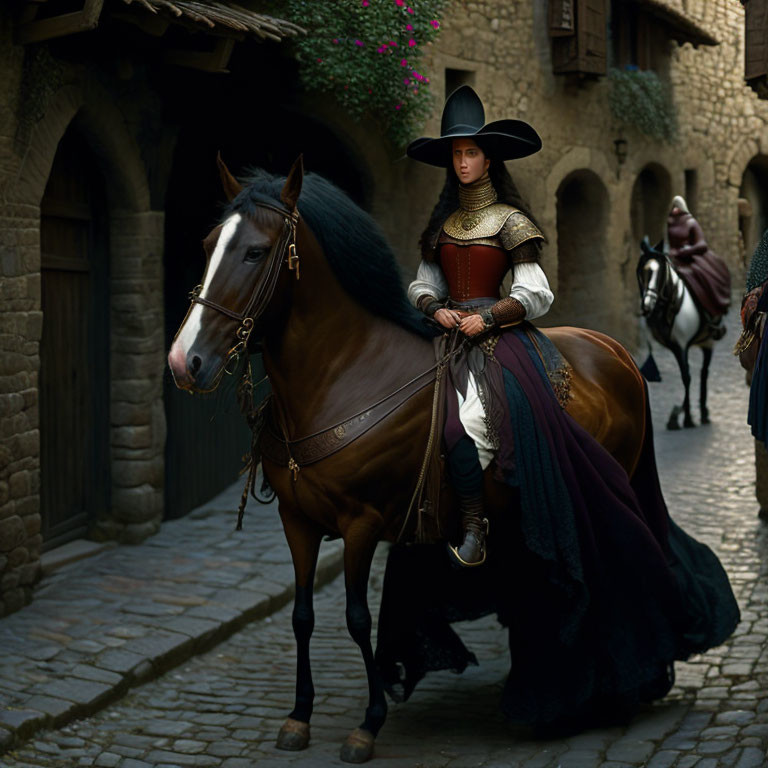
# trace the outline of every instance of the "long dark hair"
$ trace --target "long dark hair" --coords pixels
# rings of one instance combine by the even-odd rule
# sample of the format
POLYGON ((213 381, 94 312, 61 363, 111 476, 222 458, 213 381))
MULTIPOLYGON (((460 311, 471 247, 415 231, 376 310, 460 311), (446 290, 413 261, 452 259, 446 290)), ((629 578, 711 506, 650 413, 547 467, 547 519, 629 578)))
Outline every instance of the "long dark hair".
MULTIPOLYGON (((459 182, 452 165, 447 168, 446 180, 437 203, 432 212, 428 223, 419 240, 419 244, 423 259, 432 260, 433 256, 433 250, 443 224, 450 215, 459 208, 459 182)), ((528 208, 503 161, 492 159, 488 171, 489 177, 498 196, 498 201, 512 206, 518 209, 538 228, 538 224, 528 208)), ((479 140, 477 145, 483 148, 479 140)), ((540 241, 533 241, 538 245, 540 241)))

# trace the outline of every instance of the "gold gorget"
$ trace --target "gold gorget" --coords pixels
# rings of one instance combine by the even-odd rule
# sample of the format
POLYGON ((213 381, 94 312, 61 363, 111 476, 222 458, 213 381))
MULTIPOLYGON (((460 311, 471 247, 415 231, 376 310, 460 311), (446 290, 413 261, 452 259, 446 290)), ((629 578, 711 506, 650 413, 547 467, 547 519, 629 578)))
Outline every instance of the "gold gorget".
POLYGON ((461 241, 487 241, 492 238, 498 238, 505 249, 510 250, 528 240, 535 239, 543 239, 543 235, 524 214, 512 206, 497 202, 497 194, 487 174, 472 184, 459 186, 459 194, 460 208, 448 217, 443 226, 443 232, 451 239, 461 241))

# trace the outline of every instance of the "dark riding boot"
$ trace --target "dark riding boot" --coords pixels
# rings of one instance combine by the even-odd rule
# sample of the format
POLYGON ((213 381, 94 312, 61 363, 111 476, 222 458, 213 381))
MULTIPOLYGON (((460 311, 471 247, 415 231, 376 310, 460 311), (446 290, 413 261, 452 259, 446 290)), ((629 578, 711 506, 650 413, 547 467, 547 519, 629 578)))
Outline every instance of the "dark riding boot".
POLYGON ((449 545, 449 552, 454 563, 463 567, 472 567, 482 565, 486 558, 486 538, 488 531, 488 520, 483 515, 484 510, 482 496, 473 496, 460 498, 460 508, 462 515, 463 539, 462 544, 457 548, 449 545))

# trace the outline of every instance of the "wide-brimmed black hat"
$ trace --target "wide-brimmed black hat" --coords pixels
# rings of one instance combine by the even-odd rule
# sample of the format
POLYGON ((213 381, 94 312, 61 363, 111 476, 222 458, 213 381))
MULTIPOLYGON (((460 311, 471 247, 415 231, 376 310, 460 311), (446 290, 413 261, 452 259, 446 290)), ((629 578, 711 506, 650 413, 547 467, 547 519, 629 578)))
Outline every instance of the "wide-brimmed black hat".
POLYGON ((541 139, 533 128, 525 121, 509 119, 494 121, 486 125, 483 105, 475 91, 469 85, 463 85, 451 94, 446 101, 442 116, 440 137, 434 138, 424 137, 414 140, 407 148, 407 155, 415 160, 439 167, 449 167, 452 162, 451 148, 453 139, 460 138, 480 139, 485 153, 490 159, 507 160, 525 157, 538 151, 542 147, 541 139))

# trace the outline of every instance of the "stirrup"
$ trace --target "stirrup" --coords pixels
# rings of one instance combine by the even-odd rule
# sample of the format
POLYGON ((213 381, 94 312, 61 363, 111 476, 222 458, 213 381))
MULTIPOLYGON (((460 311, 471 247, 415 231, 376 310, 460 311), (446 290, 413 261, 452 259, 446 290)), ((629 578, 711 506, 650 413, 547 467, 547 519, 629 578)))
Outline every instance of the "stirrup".
MULTIPOLYGON (((487 554, 487 544, 484 538, 482 549, 482 559, 476 562, 472 563, 466 561, 458 554, 458 548, 449 544, 448 548, 461 566, 466 567, 476 567, 485 563, 487 554)), ((485 538, 487 538, 489 531, 489 522, 487 518, 482 518, 482 521, 485 525, 485 538)))

